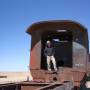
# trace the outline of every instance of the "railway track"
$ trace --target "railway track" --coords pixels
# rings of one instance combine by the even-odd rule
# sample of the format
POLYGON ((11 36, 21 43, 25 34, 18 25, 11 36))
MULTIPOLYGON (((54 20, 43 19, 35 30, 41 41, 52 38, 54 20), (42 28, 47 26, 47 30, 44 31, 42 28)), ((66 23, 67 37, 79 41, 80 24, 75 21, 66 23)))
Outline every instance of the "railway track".
POLYGON ((74 86, 72 82, 65 82, 61 83, 57 82, 51 83, 41 83, 31 82, 33 83, 29 82, 24 82, 20 83, 16 83, 2 84, 0 86, 0 90, 74 90, 74 86))

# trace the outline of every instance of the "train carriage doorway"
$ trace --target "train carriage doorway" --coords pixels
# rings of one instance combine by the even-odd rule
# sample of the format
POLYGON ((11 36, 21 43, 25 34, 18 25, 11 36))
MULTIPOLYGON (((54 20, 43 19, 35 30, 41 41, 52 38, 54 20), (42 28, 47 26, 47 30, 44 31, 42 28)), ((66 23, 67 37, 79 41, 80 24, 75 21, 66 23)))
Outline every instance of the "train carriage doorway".
POLYGON ((52 43, 55 50, 55 57, 58 69, 60 67, 72 67, 72 32, 68 30, 60 30, 58 31, 46 31, 42 34, 42 38, 41 42, 42 46, 41 53, 41 69, 47 69, 46 56, 45 58, 44 51, 45 47, 47 39, 48 41, 49 39, 52 43))

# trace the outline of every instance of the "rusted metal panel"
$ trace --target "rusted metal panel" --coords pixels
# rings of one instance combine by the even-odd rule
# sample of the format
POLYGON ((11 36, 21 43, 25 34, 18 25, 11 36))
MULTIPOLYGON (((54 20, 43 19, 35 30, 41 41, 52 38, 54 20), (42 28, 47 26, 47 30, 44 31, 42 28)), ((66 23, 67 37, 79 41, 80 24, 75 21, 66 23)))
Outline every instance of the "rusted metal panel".
POLYGON ((78 68, 76 69, 81 68, 86 69, 87 61, 86 63, 87 57, 87 52, 85 47, 84 46, 77 43, 73 42, 73 64, 74 68, 78 68))
POLYGON ((79 23, 74 21, 68 20, 50 20, 52 21, 47 21, 37 22, 33 24, 28 28, 26 32, 30 34, 32 34, 33 31, 42 29, 46 28, 44 29, 50 28, 53 27, 51 28, 59 27, 63 27, 67 26, 68 28, 71 27, 71 29, 76 29, 76 31, 78 27, 82 32, 87 32, 82 30, 85 29, 87 28, 85 27, 79 23), (47 26, 48 27, 46 27, 46 26, 47 26), (82 28, 83 28, 84 29, 82 29, 82 28))
MULTIPOLYGON (((41 59, 41 41, 39 41, 35 44, 34 48, 32 45, 31 51, 30 54, 31 52, 30 57, 30 69, 40 69, 41 59)), ((35 36, 34 38, 39 38, 36 36, 35 36)), ((36 40, 37 39, 35 39, 35 40, 36 40)), ((32 42, 33 42, 33 41, 32 40, 32 42)))
POLYGON ((47 82, 51 83, 50 82, 60 81, 59 82, 69 81, 73 81, 75 86, 79 85, 80 87, 80 81, 84 78, 85 74, 85 72, 81 70, 75 70, 63 69, 62 73, 61 71, 59 71, 56 73, 52 71, 52 72, 47 71, 43 70, 32 70, 32 75, 34 79, 34 81, 45 83, 47 82))

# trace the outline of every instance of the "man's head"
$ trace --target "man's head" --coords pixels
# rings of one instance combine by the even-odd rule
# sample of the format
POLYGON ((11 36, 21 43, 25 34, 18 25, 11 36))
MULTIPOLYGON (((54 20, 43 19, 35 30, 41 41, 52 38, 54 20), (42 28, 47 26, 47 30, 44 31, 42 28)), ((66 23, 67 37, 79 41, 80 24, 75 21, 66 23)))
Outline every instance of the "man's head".
POLYGON ((49 48, 51 45, 51 41, 48 40, 46 43, 49 48))

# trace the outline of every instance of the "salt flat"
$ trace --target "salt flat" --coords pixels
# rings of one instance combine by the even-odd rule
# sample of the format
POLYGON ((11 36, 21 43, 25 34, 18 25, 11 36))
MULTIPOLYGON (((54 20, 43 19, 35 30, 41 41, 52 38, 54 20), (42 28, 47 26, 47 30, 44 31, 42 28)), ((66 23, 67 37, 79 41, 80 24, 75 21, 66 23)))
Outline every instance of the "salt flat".
POLYGON ((0 72, 0 76, 3 78, 0 78, 0 84, 10 83, 19 82, 25 81, 30 80, 28 81, 32 80, 32 76, 31 76, 30 72, 0 72), (5 77, 2 77, 3 76, 5 77))

